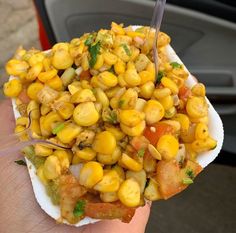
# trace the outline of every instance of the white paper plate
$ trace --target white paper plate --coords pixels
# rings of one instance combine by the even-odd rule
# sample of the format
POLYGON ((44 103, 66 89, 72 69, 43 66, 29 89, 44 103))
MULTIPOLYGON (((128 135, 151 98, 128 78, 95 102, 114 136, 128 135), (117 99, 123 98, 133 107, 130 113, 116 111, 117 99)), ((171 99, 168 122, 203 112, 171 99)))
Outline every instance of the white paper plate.
MULTIPOLYGON (((219 116, 209 101, 207 100, 209 104, 209 132, 214 138, 217 142, 217 147, 213 150, 206 152, 200 154, 197 158, 198 163, 204 168, 216 158, 220 151, 222 147, 224 136, 223 125, 221 120, 219 116)), ((50 216, 55 220, 59 220, 61 216, 59 206, 53 205, 49 197, 46 193, 45 187, 41 182, 36 174, 36 170, 32 163, 26 158, 27 165, 29 172, 33 188, 34 193, 37 201, 42 209, 50 216)), ((166 50, 170 61, 175 62, 173 61, 183 64, 171 46, 167 46, 166 50)), ((99 220, 86 217, 78 223, 73 225, 77 227, 92 223, 99 221, 99 220)), ((185 68, 189 74, 187 82, 187 87, 192 87, 197 82, 195 78, 190 74, 186 67, 185 68)), ((17 120, 20 115, 16 108, 16 104, 14 99, 12 100, 14 115, 17 120)), ((63 223, 71 225, 65 220, 63 220, 63 223)), ((10 77, 11 80, 15 77, 10 77)), ((137 26, 133 27, 137 29, 137 26)))

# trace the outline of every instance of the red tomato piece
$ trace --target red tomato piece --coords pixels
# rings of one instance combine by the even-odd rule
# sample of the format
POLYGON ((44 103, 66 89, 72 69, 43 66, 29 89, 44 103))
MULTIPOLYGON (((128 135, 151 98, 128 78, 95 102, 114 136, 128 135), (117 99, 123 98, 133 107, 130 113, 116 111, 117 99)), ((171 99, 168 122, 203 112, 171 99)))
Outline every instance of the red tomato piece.
POLYGON ((80 77, 79 75, 80 80, 90 80, 91 76, 90 72, 88 69, 87 71, 83 71, 80 75, 80 77))
POLYGON ((185 85, 183 86, 179 89, 179 94, 178 94, 180 99, 184 101, 188 101, 187 100, 191 94, 191 90, 187 87, 185 85))

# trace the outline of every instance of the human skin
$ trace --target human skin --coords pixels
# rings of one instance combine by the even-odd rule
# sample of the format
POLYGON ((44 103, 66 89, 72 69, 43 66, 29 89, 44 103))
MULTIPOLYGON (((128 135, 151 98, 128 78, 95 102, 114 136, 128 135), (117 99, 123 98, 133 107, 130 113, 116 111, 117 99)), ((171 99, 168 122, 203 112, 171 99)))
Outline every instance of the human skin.
MULTIPOLYGON (((135 215, 129 224, 125 224, 118 220, 109 220, 103 221, 78 228, 70 226, 58 224, 41 209, 35 199, 30 180, 26 167, 15 164, 14 161, 22 158, 21 153, 16 153, 7 155, 0 158, 0 232, 5 233, 69 233, 115 233, 144 233, 150 212, 150 205, 148 204, 144 207, 138 208, 135 215)), ((6 134, 12 133, 14 128, 14 118, 11 103, 8 99, 7 101, 0 102, 0 122, 1 126, 0 131, 0 136, 6 134)))

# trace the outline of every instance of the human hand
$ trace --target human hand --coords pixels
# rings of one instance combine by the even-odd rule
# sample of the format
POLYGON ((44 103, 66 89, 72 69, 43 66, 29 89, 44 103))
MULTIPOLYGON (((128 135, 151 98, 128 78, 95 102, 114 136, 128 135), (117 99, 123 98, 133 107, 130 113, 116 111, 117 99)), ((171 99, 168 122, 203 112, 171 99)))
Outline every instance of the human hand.
MULTIPOLYGON (((146 207, 138 208, 135 215, 129 224, 125 224, 118 220, 107 220, 77 228, 70 226, 58 224, 41 209, 35 199, 27 169, 14 163, 14 161, 19 159, 21 157, 20 153, 14 153, 16 154, 6 155, 0 158, 0 185, 1 189, 0 194, 0 232, 7 233, 68 233, 66 232, 75 233, 116 233, 124 232, 122 233, 130 232, 140 233, 144 232, 148 219, 150 211, 150 207, 147 203, 146 207)), ((9 133, 13 132, 14 124, 14 118, 10 101, 0 102, 0 117, 1 129, 0 134, 9 133)))

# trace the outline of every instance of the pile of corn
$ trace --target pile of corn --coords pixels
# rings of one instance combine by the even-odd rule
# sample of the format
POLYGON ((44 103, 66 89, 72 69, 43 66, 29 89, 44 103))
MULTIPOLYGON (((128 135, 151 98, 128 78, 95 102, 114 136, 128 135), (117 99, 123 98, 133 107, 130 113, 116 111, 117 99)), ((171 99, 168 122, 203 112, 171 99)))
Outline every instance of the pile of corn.
POLYGON ((45 185, 50 181, 58 178, 63 174, 68 173, 71 165, 82 163, 82 167, 79 175, 79 183, 88 189, 96 190, 103 202, 113 202, 119 200, 125 205, 131 207, 139 206, 143 197, 150 200, 156 200, 162 198, 156 179, 156 166, 160 160, 178 160, 181 152, 182 159, 195 161, 197 154, 213 149, 216 145, 216 141, 211 138, 208 132, 208 106, 205 99, 205 88, 203 84, 197 84, 190 90, 184 85, 188 75, 182 65, 175 62, 169 62, 164 49, 170 42, 170 38, 160 31, 158 39, 159 67, 158 77, 156 77, 152 51, 154 39, 154 31, 149 32, 149 27, 142 27, 135 30, 130 27, 125 28, 121 25, 112 22, 111 30, 101 30, 96 33, 85 34, 80 38, 73 39, 70 43, 57 43, 50 51, 44 52, 34 49, 27 51, 22 48, 18 49, 14 57, 6 65, 7 74, 17 77, 4 84, 4 92, 6 96, 15 98, 21 117, 17 119, 15 131, 19 132, 28 127, 28 115, 31 111, 32 122, 30 127, 34 137, 45 139, 72 149, 63 150, 55 149, 39 144, 34 147, 36 156, 45 157, 45 163, 36 169, 38 176, 45 185), (147 135, 153 133, 154 138, 161 124, 170 129, 161 135, 156 143, 152 143, 147 135))

